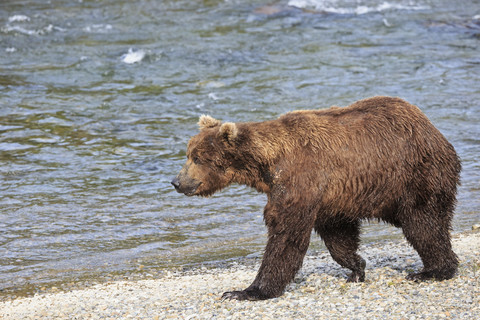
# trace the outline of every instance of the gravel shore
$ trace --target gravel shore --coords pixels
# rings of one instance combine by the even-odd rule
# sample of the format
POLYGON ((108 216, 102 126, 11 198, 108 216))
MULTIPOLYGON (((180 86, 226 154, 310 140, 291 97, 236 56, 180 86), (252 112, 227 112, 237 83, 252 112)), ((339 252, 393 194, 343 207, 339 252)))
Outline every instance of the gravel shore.
POLYGON ((456 319, 480 319, 480 232, 469 232, 453 236, 454 249, 460 260, 459 273, 451 280, 440 282, 431 281, 417 283, 405 280, 406 273, 421 268, 421 262, 414 250, 404 241, 364 244, 359 252, 367 261, 366 282, 358 284, 346 283, 347 270, 340 268, 331 258, 326 251, 305 257, 304 267, 282 297, 265 301, 254 302, 220 301, 222 292, 245 288, 254 279, 258 265, 233 264, 227 268, 211 269, 201 268, 186 272, 171 272, 156 280, 122 281, 107 283, 80 290, 35 295, 29 298, 21 298, 0 303, 0 319, 220 319, 456 319))

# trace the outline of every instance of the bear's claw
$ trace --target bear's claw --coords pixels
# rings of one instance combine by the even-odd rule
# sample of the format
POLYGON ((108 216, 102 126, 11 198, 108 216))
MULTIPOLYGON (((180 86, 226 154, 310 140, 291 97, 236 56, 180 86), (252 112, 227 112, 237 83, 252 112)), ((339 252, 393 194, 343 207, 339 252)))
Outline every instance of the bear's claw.
POLYGON ((241 301, 244 300, 250 300, 247 293, 244 292, 246 291, 233 291, 231 292, 225 292, 222 296, 221 300, 223 301, 228 300, 237 300, 241 301))
POLYGON ((437 280, 439 281, 451 279, 455 274, 456 272, 456 267, 449 267, 451 268, 446 268, 438 270, 423 271, 421 272, 408 274, 406 278, 407 280, 411 280, 416 282, 420 282, 428 280, 437 280))
POLYGON ((268 299, 271 298, 261 293, 257 288, 257 290, 247 289, 249 290, 237 291, 226 292, 222 295, 221 299, 222 301, 229 300, 234 300, 245 301, 243 300, 255 301, 268 299))
POLYGON ((347 278, 347 282, 354 282, 352 283, 360 282, 364 282, 365 280, 365 272, 361 271, 363 272, 352 272, 350 276, 347 278))
POLYGON ((347 282, 364 282, 365 280, 365 273, 366 261, 362 258, 360 258, 359 262, 359 266, 358 270, 353 270, 353 271, 350 275, 347 280, 347 282))
POLYGON ((407 275, 405 279, 410 280, 416 282, 420 282, 428 280, 433 278, 433 276, 427 273, 423 272, 418 272, 420 273, 412 273, 407 275))

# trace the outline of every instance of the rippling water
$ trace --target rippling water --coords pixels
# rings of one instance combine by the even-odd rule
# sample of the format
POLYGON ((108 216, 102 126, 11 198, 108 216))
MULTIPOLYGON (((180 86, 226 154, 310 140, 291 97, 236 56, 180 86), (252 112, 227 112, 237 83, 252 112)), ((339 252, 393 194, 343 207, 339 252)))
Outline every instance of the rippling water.
MULTIPOLYGON (((208 114, 224 120, 243 121, 271 119, 290 110, 345 105, 359 99, 375 95, 400 96, 419 106, 454 145, 463 160, 462 182, 453 231, 466 230, 479 221, 480 149, 480 8, 477 1, 462 1, 462 5, 446 0, 385 1, 381 0, 354 1, 290 0, 267 6, 260 0, 153 1, 21 0, 0 2, 0 291, 20 291, 26 287, 116 272, 130 272, 142 265, 147 270, 217 261, 260 253, 266 240, 261 211, 267 198, 245 187, 233 186, 208 199, 188 198, 176 193, 168 183, 184 162, 186 143, 197 131, 198 115, 208 114)), ((394 228, 373 224, 364 227, 364 240, 400 235, 394 228)), ((318 239, 313 244, 314 249, 322 244, 318 239)))

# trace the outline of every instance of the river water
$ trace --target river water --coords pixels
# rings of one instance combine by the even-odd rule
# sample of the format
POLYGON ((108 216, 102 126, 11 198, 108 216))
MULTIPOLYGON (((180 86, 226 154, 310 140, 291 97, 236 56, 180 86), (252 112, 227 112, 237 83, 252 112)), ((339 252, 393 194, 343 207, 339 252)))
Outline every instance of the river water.
MULTIPOLYGON (((209 114, 224 121, 249 121, 271 119, 290 110, 345 105, 373 95, 400 96, 419 106, 453 144, 463 160, 462 184, 454 224, 454 232, 461 232, 480 222, 480 1, 416 0, 357 0, 299 0, 281 1, 270 6, 259 0, 154 1, 94 0, 13 0, 0 3, 0 292, 16 292, 57 282, 96 278, 113 273, 120 274, 218 262, 250 255, 259 256, 266 241, 261 212, 267 198, 246 187, 232 186, 208 199, 186 197, 176 193, 169 182, 183 165, 187 140, 196 133, 199 114, 209 114)), ((363 242, 402 235, 397 229, 380 224, 365 224, 363 242)), ((321 247, 321 241, 314 237, 312 249, 321 247)))

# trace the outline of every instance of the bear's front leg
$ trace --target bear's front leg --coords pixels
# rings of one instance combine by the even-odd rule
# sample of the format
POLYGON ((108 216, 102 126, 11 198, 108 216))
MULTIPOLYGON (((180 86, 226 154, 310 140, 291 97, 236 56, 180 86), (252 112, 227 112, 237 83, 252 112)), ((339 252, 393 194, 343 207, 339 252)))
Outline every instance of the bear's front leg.
POLYGON ((286 209, 281 212, 267 212, 268 205, 266 206, 265 219, 269 232, 268 240, 261 266, 254 281, 246 290, 227 292, 223 294, 222 299, 239 300, 263 300, 277 297, 282 295, 288 283, 293 280, 296 274, 300 268, 309 245, 311 232, 313 228, 313 223, 314 219, 308 213, 295 211, 287 212, 286 209))

